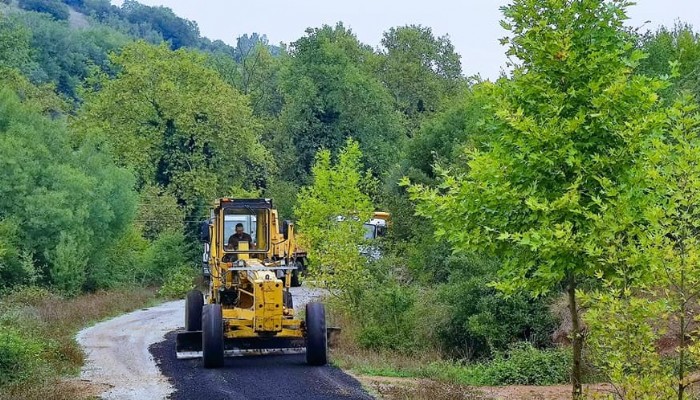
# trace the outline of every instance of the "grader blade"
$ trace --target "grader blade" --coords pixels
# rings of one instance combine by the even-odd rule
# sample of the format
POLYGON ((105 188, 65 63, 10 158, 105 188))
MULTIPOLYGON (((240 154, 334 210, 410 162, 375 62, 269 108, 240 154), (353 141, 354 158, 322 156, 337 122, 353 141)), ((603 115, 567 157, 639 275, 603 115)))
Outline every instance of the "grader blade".
POLYGON ((198 358, 202 356, 202 331, 185 331, 181 332, 178 332, 176 336, 176 354, 178 359, 198 358))

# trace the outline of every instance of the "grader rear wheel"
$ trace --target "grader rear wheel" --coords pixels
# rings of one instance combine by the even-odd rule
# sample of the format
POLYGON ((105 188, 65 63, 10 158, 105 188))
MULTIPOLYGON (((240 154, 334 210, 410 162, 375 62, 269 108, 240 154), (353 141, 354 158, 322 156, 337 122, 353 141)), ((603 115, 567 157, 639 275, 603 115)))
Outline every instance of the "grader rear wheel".
POLYGON ((198 290, 192 290, 187 293, 185 312, 185 331, 200 331, 202 328, 202 318, 203 298, 203 294, 198 290))
POLYGON ((306 344, 306 360, 309 365, 319 366, 327 364, 327 332, 325 316, 325 309, 323 304, 319 303, 308 303, 306 306, 306 329, 307 333, 306 344))
POLYGON ((290 282, 291 287, 300 287, 302 283, 301 275, 303 270, 304 270, 304 265, 302 261, 296 261, 295 264, 297 268, 297 269, 292 270, 291 283, 290 282))
POLYGON ((224 346, 222 309, 220 304, 210 304, 205 306, 204 305, 202 323, 202 342, 203 362, 204 368, 219 368, 223 366, 224 362, 224 346))

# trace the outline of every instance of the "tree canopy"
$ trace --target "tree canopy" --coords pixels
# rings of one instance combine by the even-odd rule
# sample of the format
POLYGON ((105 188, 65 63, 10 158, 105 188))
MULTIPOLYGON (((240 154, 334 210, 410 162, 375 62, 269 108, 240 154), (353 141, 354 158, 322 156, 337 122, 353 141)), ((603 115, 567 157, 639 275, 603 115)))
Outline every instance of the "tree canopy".
POLYGON ((267 151, 259 142, 260 124, 252 114, 247 99, 223 81, 215 71, 206 67, 204 57, 186 50, 173 51, 165 46, 153 46, 141 41, 124 48, 120 54, 111 57, 111 62, 119 72, 114 78, 101 74, 96 77, 81 112, 73 124, 85 138, 104 139, 114 151, 119 164, 131 167, 135 172, 140 186, 147 184, 158 184, 173 193, 183 205, 194 206, 207 203, 206 199, 223 195, 235 187, 253 188, 264 184, 274 166, 267 151))
POLYGON ((84 287, 92 284, 93 273, 99 268, 103 268, 103 253, 128 227, 136 210, 136 196, 133 190, 134 180, 131 173, 114 165, 109 154, 102 152, 94 142, 87 140, 77 148, 71 145, 64 121, 54 121, 42 116, 30 105, 21 103, 14 93, 4 89, 0 93, 0 166, 3 172, 0 178, 0 221, 15 247, 15 255, 26 255, 25 260, 40 267, 35 277, 29 275, 22 257, 5 257, 1 262, 0 274, 3 282, 27 282, 37 278, 56 285, 67 293, 75 293, 84 287))
POLYGON ((353 137, 358 141, 364 156, 365 165, 377 173, 385 172, 395 156, 396 148, 400 149, 404 137, 400 118, 391 105, 391 99, 387 90, 373 74, 368 66, 377 57, 369 47, 361 44, 350 30, 339 24, 334 27, 328 26, 307 30, 307 35, 290 45, 288 62, 283 71, 282 82, 285 104, 281 117, 281 122, 287 135, 295 147, 298 159, 298 174, 305 175, 310 171, 316 151, 325 148, 335 154, 345 143, 348 137, 353 137))

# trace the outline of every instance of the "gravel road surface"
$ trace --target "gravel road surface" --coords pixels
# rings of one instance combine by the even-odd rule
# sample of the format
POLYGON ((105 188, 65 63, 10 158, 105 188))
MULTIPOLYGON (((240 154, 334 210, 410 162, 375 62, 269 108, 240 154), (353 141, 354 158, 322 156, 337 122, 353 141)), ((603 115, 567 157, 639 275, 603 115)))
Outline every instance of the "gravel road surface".
POLYGON ((175 390, 158 368, 148 349, 150 345, 164 340, 164 335, 183 325, 184 301, 175 301, 123 315, 97 324, 78 332, 77 339, 86 353, 86 362, 81 372, 81 379, 99 385, 105 385, 112 388, 101 395, 103 399, 163 399, 175 390))
MULTIPOLYGON (((184 320, 184 301, 175 301, 123 315, 82 330, 76 337, 88 356, 81 373, 81 380, 111 388, 100 396, 105 399, 229 399, 371 399, 356 380, 334 367, 307 367, 304 354, 235 357, 227 358, 224 368, 215 370, 204 370, 199 359, 189 360, 177 360, 175 356, 174 331, 182 327, 184 320)), ((323 295, 322 289, 292 288, 295 308, 303 309, 304 304, 323 295)))

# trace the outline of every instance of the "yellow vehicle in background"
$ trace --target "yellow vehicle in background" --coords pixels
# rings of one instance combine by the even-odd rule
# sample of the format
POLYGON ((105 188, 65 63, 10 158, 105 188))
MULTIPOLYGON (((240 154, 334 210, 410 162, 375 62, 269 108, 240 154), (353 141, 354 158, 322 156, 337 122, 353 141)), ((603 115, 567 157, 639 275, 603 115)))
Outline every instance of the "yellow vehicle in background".
POLYGON ((379 245, 372 242, 386 235, 391 223, 391 213, 378 211, 373 213, 372 218, 363 224, 364 230, 364 238, 366 242, 359 248, 361 254, 368 258, 370 260, 378 260, 383 256, 379 245))
POLYGON ((176 349, 179 358, 201 356, 205 368, 223 367, 225 355, 251 351, 278 350, 285 349, 306 352, 307 363, 311 365, 323 365, 327 363, 327 331, 324 305, 320 303, 307 303, 304 321, 298 318, 289 289, 292 283, 294 271, 298 269, 300 254, 297 250, 293 224, 289 222, 279 223, 278 214, 270 199, 235 199, 223 198, 216 201, 211 208, 209 221, 203 226, 202 235, 205 251, 203 261, 209 276, 209 286, 204 294, 196 289, 188 293, 185 308, 185 331, 177 332, 176 349), (232 245, 230 239, 239 223, 250 239, 239 241, 232 245))
POLYGON ((386 235, 391 223, 391 215, 387 212, 383 212, 377 211, 373 213, 372 218, 368 221, 364 223, 365 231, 365 239, 370 240, 376 239, 382 237, 386 235))

